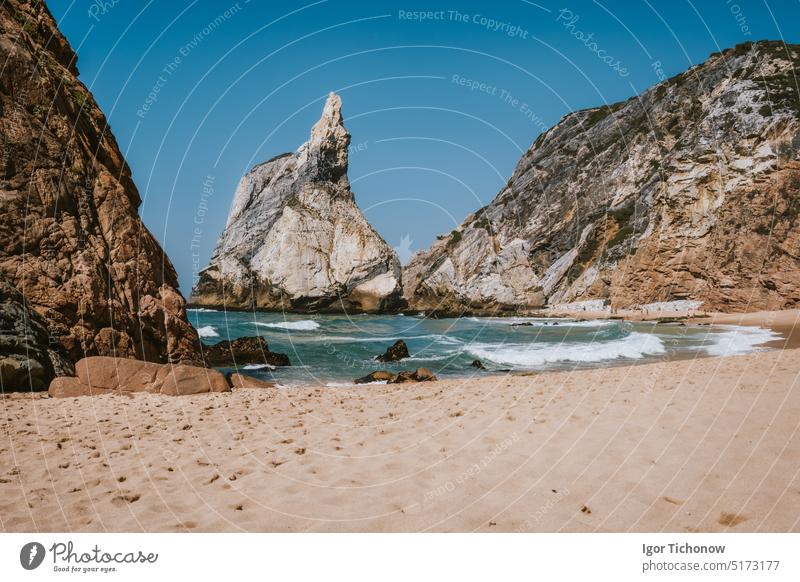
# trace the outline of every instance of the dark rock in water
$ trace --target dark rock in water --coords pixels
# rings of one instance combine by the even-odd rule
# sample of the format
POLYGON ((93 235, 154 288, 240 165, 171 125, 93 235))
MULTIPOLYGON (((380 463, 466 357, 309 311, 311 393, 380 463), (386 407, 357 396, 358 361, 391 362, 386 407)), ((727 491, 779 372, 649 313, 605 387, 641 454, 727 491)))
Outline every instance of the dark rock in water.
POLYGON ((522 326, 533 326, 533 323, 529 322, 520 322, 516 323, 511 323, 511 326, 515 327, 522 326))
POLYGON ((0 387, 1 391, 22 390, 46 390, 55 376, 74 376, 74 369, 64 348, 57 339, 50 336, 45 320, 28 305, 20 291, 0 275, 0 387))
POLYGON ((418 368, 413 371, 402 371, 396 374, 386 371, 374 371, 366 376, 354 380, 354 383, 359 384, 375 382, 381 381, 385 381, 389 384, 419 382, 436 381, 437 378, 432 371, 426 368, 418 368))
MULTIPOLYGON (((79 80, 75 54, 43 1, 8 0, 0 4, 0 59, 4 67, 0 79, 0 191, 2 195, 0 218, 0 270, 24 294, 29 306, 43 316, 50 334, 56 337, 74 362, 84 356, 107 355, 176 363, 199 362, 199 338, 187 319, 175 269, 138 215, 141 199, 124 158, 104 116, 87 87, 79 80)), ((52 373, 37 374, 37 382, 52 373)))
POLYGON ((203 348, 203 358, 206 364, 212 366, 239 366, 255 364, 268 364, 272 366, 289 366, 290 362, 288 356, 284 354, 271 352, 266 341, 262 336, 240 338, 230 341, 224 341, 203 348))
POLYGON ((433 373, 432 371, 426 368, 419 368, 414 371, 403 371, 399 373, 391 380, 388 383, 392 384, 403 383, 437 381, 438 379, 433 373))
POLYGON ((174 364, 160 364, 133 359, 101 356, 83 358, 76 365, 77 377, 57 377, 50 384, 48 392, 53 398, 87 396, 117 393, 149 393, 173 396, 215 392, 229 392, 231 387, 225 377, 218 371, 202 367, 174 364))
POLYGON ((471 367, 479 369, 484 370, 486 369, 483 363, 478 359, 476 359, 471 363, 471 367))
POLYGON ((390 372, 384 371, 374 371, 369 374, 363 377, 354 380, 354 383, 358 384, 362 384, 375 382, 384 381, 390 382, 395 379, 396 375, 390 372))
POLYGON ((404 340, 399 340, 387 349, 385 353, 375 358, 377 361, 384 362, 394 362, 409 357, 409 352, 404 340))

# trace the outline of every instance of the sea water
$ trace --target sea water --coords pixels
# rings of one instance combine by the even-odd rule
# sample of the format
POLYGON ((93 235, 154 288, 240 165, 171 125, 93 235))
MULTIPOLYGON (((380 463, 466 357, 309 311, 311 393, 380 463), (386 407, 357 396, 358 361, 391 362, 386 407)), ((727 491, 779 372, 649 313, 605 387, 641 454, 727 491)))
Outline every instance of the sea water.
POLYGON ((287 385, 308 384, 339 385, 378 369, 393 371, 427 367, 440 377, 466 377, 493 372, 515 372, 572 369, 648 362, 689 357, 743 354, 765 348, 764 344, 782 337, 770 330, 754 327, 724 325, 674 324, 612 320, 582 320, 555 318, 504 317, 432 319, 421 316, 385 315, 308 315, 262 312, 241 312, 189 309, 189 319, 195 325, 205 345, 240 337, 259 335, 265 337, 271 351, 285 353, 290 359, 292 366, 275 368, 263 363, 242 366, 245 373, 287 385), (373 359, 400 338, 406 342, 411 356, 399 362, 382 364, 373 359), (475 369, 471 363, 479 359, 487 371, 475 369))

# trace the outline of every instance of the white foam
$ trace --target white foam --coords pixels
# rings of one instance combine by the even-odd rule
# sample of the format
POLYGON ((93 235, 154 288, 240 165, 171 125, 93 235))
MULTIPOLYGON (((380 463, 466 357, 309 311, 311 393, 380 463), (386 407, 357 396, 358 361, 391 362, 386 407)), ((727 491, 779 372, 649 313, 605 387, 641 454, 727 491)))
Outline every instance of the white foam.
POLYGON ((190 308, 186 310, 192 312, 219 312, 219 310, 207 308, 190 308))
POLYGON ((560 325, 572 327, 604 327, 617 324, 618 322, 600 319, 595 320, 577 321, 568 320, 556 322, 560 325))
POLYGON ((716 328, 723 328, 729 330, 721 333, 710 334, 706 337, 713 343, 703 347, 709 355, 720 356, 742 354, 758 350, 760 345, 775 340, 782 339, 783 336, 768 329, 753 327, 730 325, 720 325, 716 328))
POLYGON ((663 342, 655 335, 635 332, 623 338, 611 341, 599 342, 587 342, 571 344, 508 344, 500 346, 494 346, 490 344, 475 344, 468 346, 468 352, 476 357, 494 362, 498 364, 526 367, 540 366, 548 363, 569 362, 597 362, 622 358, 639 359, 645 356, 662 354, 666 351, 663 342))
POLYGON ((517 327, 534 327, 557 326, 588 327, 602 327, 615 324, 614 321, 603 319, 594 319, 582 321, 560 318, 504 317, 483 318, 475 317, 469 317, 469 321, 480 323, 499 324, 517 327))
POLYGON ((204 338, 215 337, 219 337, 219 333, 217 331, 212 325, 208 325, 198 328, 197 330, 199 337, 204 338))
POLYGON ((360 337, 344 335, 316 336, 313 341, 319 341, 331 343, 345 342, 364 343, 396 341, 400 337, 405 340, 424 339, 438 341, 443 343, 458 344, 464 343, 459 340, 439 334, 430 334, 414 336, 373 336, 366 334, 360 337))
POLYGON ((256 322, 250 322, 256 325, 271 328, 299 331, 311 331, 319 328, 321 326, 316 321, 310 320, 302 320, 300 321, 288 321, 272 323, 256 322))
POLYGON ((252 370, 267 369, 274 370, 275 366, 270 365, 265 363, 266 364, 251 364, 243 366, 243 369, 248 370, 252 370))
POLYGON ((447 360, 452 358, 458 354, 451 352, 452 353, 437 355, 421 355, 417 354, 413 356, 408 357, 401 360, 402 362, 423 361, 436 361, 447 360))

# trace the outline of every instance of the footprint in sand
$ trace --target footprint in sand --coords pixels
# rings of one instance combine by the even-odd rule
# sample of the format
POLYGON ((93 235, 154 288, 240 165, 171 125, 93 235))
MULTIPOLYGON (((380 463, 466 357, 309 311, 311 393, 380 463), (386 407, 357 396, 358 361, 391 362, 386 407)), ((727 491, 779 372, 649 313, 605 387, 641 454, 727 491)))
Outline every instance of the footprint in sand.
POLYGON ((722 512, 718 520, 718 524, 728 527, 734 527, 742 523, 748 519, 747 517, 740 514, 722 512))
POLYGON ((136 494, 131 492, 126 492, 115 496, 111 499, 111 503, 116 506, 119 507, 136 502, 141 498, 140 494, 136 494))

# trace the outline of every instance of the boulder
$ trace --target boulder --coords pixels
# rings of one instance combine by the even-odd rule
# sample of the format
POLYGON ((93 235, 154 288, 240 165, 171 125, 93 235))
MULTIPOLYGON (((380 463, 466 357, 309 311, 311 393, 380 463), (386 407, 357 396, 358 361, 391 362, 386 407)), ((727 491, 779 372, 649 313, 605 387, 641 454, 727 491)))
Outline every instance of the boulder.
POLYGON ((159 372, 154 387, 158 387, 158 391, 162 394, 174 396, 195 394, 211 392, 226 392, 232 389, 222 373, 213 369, 182 365, 164 365, 159 372))
POLYGON ((51 397, 58 398, 83 396, 108 392, 107 390, 94 390, 76 377, 64 377, 55 377, 50 384, 48 392, 51 397))
POLYGON ((95 356, 82 359, 76 365, 77 377, 86 385, 96 389, 110 391, 119 390, 131 392, 142 392, 151 391, 159 371, 165 367, 164 365, 140 360, 102 356, 95 356))
POLYGON ((288 356, 284 354, 271 352, 266 341, 262 336, 237 338, 231 341, 226 340, 203 348, 203 358, 206 364, 211 366, 230 367, 241 366, 253 364, 268 364, 272 366, 289 366, 290 362, 288 356))
POLYGON ((388 381, 389 384, 436 381, 439 380, 432 371, 426 368, 419 368, 413 371, 403 371, 399 373, 392 379, 388 381))
POLYGON ((471 367, 478 369, 484 370, 486 369, 484 365, 479 359, 475 359, 471 364, 471 367))
POLYGON ((238 373, 232 373, 228 375, 228 381, 233 389, 254 388, 275 388, 275 383, 263 380, 242 374, 238 373))
POLYGON ((410 356, 407 346, 403 340, 399 340, 387 349, 385 353, 376 357, 375 360, 382 362, 392 362, 401 360, 410 356))
POLYGON ((77 377, 56 377, 50 384, 48 391, 51 397, 69 397, 101 394, 142 392, 175 396, 201 393, 230 391, 230 385, 223 374, 213 369, 179 364, 160 364, 131 359, 99 356, 93 356, 80 360, 76 365, 77 377))
POLYGON ((391 383, 397 375, 387 371, 374 371, 369 374, 363 377, 355 379, 353 383, 360 384, 370 383, 384 381, 391 383))

